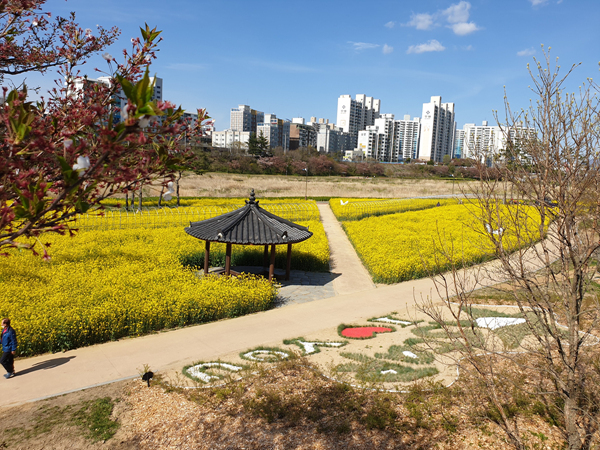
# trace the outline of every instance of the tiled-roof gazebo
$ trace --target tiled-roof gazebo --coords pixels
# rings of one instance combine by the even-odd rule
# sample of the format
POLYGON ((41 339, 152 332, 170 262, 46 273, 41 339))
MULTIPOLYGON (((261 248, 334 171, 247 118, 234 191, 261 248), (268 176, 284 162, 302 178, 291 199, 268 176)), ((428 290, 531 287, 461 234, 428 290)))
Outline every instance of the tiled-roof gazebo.
POLYGON ((268 247, 271 245, 269 271, 269 281, 273 279, 275 258, 275 250, 277 245, 287 244, 286 279, 289 280, 290 273, 292 244, 301 242, 311 237, 313 233, 306 228, 272 214, 259 206, 259 201, 255 200, 254 190, 252 190, 249 200, 246 200, 246 205, 232 212, 227 213, 220 216, 201 221, 191 223, 185 230, 189 235, 205 241, 204 274, 208 273, 209 267, 210 242, 226 243, 226 257, 224 273, 228 275, 231 273, 231 262, 232 244, 245 245, 264 245, 264 258, 266 263, 268 256, 268 247))

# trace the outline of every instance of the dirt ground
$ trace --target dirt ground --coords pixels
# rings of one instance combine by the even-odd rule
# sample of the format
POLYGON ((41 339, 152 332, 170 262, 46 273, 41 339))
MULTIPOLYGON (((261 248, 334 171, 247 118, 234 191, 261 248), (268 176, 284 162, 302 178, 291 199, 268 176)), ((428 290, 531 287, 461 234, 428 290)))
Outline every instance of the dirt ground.
MULTIPOLYGON (((461 391, 434 396, 418 389, 409 395, 380 393, 349 388, 327 379, 308 367, 304 360, 264 369, 257 369, 255 376, 214 389, 174 390, 158 380, 149 388, 140 380, 126 381, 6 409, 0 413, 3 429, 0 448, 32 450, 43 449, 257 449, 438 449, 508 449, 503 433, 496 424, 475 420, 468 409, 451 399, 461 391), (82 428, 77 426, 69 415, 87 401, 108 396, 116 402, 111 417, 120 425, 115 435, 105 441, 92 442, 82 428)), ((556 429, 536 417, 524 417, 520 427, 524 432, 531 431, 531 444, 542 444, 531 448, 556 448, 560 438, 556 429)))

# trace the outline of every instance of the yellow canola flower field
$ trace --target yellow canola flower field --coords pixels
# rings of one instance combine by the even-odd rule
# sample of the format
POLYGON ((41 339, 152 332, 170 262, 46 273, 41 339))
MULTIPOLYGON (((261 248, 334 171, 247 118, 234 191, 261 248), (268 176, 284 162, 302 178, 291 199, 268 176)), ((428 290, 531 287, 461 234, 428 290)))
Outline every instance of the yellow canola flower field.
MULTIPOLYGON (((47 262, 27 251, 12 251, 11 257, 0 259, 0 317, 10 317, 19 335, 19 355, 30 355, 76 348, 128 336, 137 336, 158 330, 238 316, 268 309, 277 294, 277 286, 260 277, 247 275, 239 278, 209 276, 200 279, 192 269, 185 267, 185 257, 196 251, 203 260, 203 242, 186 234, 181 226, 166 226, 157 228, 142 228, 81 231, 75 236, 43 235, 42 242, 51 244, 49 249, 52 259, 47 262)), ((328 265, 329 249, 322 225, 318 222, 301 223, 316 234, 302 244, 294 245, 292 266, 317 262, 328 265)), ((248 248, 234 246, 234 255, 244 255, 248 248)), ((262 247, 257 250, 262 264, 262 247)))
POLYGON ((339 221, 358 220, 368 217, 432 208, 439 204, 441 206, 458 204, 456 199, 376 199, 354 198, 332 198, 329 202, 333 212, 339 221))
MULTIPOLYGON (((449 269, 451 264, 443 255, 443 250, 452 254, 456 264, 472 265, 491 259, 494 255, 494 247, 488 236, 501 227, 479 220, 479 210, 475 204, 460 204, 451 206, 435 207, 431 209, 366 218, 359 221, 344 222, 343 226, 351 242, 376 283, 390 284, 424 277, 433 272, 437 273, 449 269)), ((527 222, 527 227, 520 227, 521 238, 517 238, 514 228, 505 225, 501 232, 502 245, 507 249, 515 249, 526 242, 535 241, 535 236, 525 236, 524 229, 535 230, 540 218, 535 208, 519 205, 521 221, 527 222)), ((516 207, 502 205, 501 210, 507 217, 514 217, 516 207)), ((510 223, 512 218, 505 222, 510 223)))

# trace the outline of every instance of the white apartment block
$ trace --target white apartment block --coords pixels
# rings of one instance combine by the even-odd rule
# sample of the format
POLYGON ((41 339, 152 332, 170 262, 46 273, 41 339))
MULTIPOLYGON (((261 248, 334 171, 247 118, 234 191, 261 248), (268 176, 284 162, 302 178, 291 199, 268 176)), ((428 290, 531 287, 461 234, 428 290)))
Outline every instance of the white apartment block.
POLYGON ((372 97, 368 97, 363 94, 358 94, 355 100, 349 95, 341 95, 338 99, 337 116, 336 125, 344 131, 350 134, 353 146, 357 145, 359 131, 364 130, 369 126, 374 125, 374 121, 380 116, 380 100, 372 97))
POLYGON ((368 126, 366 130, 362 130, 358 131, 357 144, 356 151, 361 153, 367 158, 378 159, 379 151, 379 135, 377 126, 373 125, 374 126, 368 126))
POLYGON ((489 165, 494 160, 498 158, 502 150, 506 149, 508 140, 515 142, 536 137, 536 130, 532 128, 527 129, 521 126, 508 127, 490 126, 487 121, 483 121, 481 127, 474 124, 465 124, 463 128, 464 137, 463 152, 467 157, 484 161, 489 165))
POLYGON ((410 159, 414 159, 417 157, 420 139, 421 123, 420 118, 416 117, 411 120, 409 115, 404 115, 404 119, 395 121, 393 158, 392 158, 393 161, 398 161, 410 159))
POLYGON ((414 159, 418 149, 420 133, 420 118, 410 119, 410 116, 405 115, 403 120, 394 120, 394 114, 382 114, 379 118, 375 119, 375 125, 366 127, 366 130, 359 131, 356 150, 363 153, 365 157, 375 159, 381 162, 399 162, 405 159, 414 159))
POLYGON ((238 108, 232 108, 230 114, 230 129, 232 130, 257 133, 257 123, 264 123, 264 113, 253 109, 246 105, 239 105, 238 108))
POLYGON ((239 142, 243 148, 247 148, 247 145, 250 137, 251 131, 224 130, 225 131, 216 131, 212 132, 212 147, 228 148, 232 148, 236 142, 239 142))
POLYGON ((430 103, 424 103, 421 121, 421 128, 418 158, 425 160, 432 160, 436 162, 442 162, 444 155, 451 155, 454 149, 454 140, 455 120, 454 103, 441 103, 441 96, 432 96, 430 103))
POLYGON ((463 128, 464 137, 463 146, 463 153, 469 158, 482 160, 487 159, 497 154, 504 145, 503 138, 503 134, 499 126, 490 126, 487 121, 483 121, 481 127, 472 123, 465 124, 463 128))

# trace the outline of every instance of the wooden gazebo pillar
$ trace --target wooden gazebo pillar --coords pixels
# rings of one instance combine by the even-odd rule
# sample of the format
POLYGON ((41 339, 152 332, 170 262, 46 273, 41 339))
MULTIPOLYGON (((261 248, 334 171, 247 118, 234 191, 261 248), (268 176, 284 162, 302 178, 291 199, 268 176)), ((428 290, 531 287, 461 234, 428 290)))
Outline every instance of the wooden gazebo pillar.
POLYGON ((287 246, 287 250, 286 267, 286 273, 285 280, 289 282, 291 267, 291 262, 292 244, 288 242, 287 246))
POLYGON ((276 245, 272 243, 271 248, 271 252, 269 270, 269 281, 273 281, 272 280, 274 273, 274 265, 275 261, 276 245))
POLYGON ((263 265, 263 269, 266 271, 269 265, 269 245, 265 243, 264 248, 263 265))
POLYGON ((205 248, 204 267, 204 274, 206 275, 208 274, 209 266, 210 245, 210 242, 211 241, 207 240, 205 242, 205 248))
POLYGON ((227 242, 226 246, 226 250, 225 269, 225 273, 226 275, 230 275, 231 264, 232 244, 227 242))

